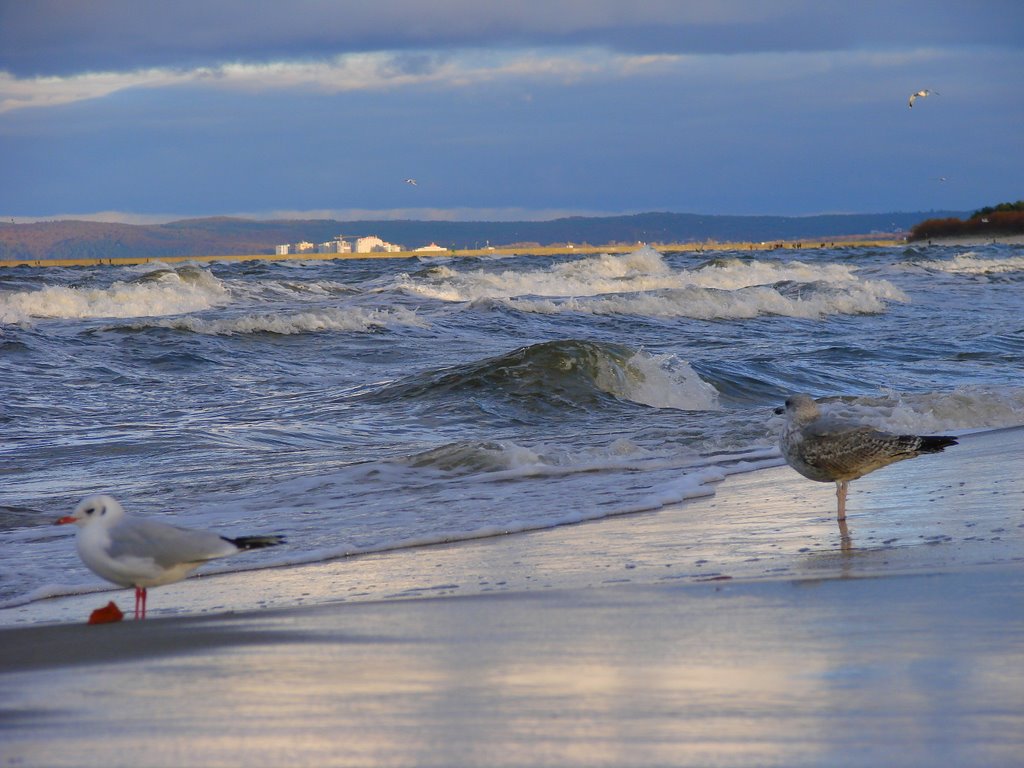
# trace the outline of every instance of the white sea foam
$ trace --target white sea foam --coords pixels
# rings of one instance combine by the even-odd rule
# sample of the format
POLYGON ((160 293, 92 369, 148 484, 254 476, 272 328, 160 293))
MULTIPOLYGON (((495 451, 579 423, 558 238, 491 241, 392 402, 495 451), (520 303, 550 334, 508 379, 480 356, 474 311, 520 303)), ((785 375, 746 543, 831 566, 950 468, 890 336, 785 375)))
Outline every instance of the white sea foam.
POLYGON ((232 297, 225 285, 207 270, 192 268, 180 268, 176 270, 159 270, 132 281, 118 281, 105 288, 95 288, 68 286, 46 286, 38 290, 0 294, 0 322, 11 323, 24 322, 33 318, 124 318, 173 315, 204 310, 230 303, 232 297))
POLYGON ((161 327, 209 335, 228 335, 266 333, 286 335, 332 331, 349 332, 365 332, 373 329, 398 326, 415 327, 428 327, 427 323, 414 312, 400 307, 386 310, 351 307, 347 308, 332 308, 286 313, 255 313, 211 319, 191 315, 160 319, 133 324, 132 328, 161 327))
POLYGON ((810 286, 789 296, 775 286, 758 286, 727 290, 693 287, 657 292, 600 297, 557 299, 506 299, 501 303, 520 311, 547 314, 575 312, 599 315, 625 314, 665 318, 680 317, 696 319, 741 319, 769 315, 805 318, 815 318, 836 314, 867 314, 884 312, 890 301, 909 301, 905 294, 887 281, 863 281, 834 286, 810 286))
MULTIPOLYGON (((627 441, 617 442, 605 450, 571 454, 541 446, 529 448, 513 444, 491 445, 484 449, 491 454, 488 467, 476 467, 465 481, 480 492, 479 480, 486 479, 488 489, 506 488, 509 498, 502 503, 511 504, 516 494, 517 480, 609 472, 609 478, 619 477, 618 472, 662 471, 664 479, 644 484, 642 492, 633 494, 627 499, 616 498, 595 506, 566 504, 554 506, 541 515, 503 519, 498 525, 468 521, 465 527, 452 527, 425 535, 381 540, 370 544, 329 546, 293 554, 273 553, 276 559, 267 566, 310 563, 355 555, 384 552, 540 530, 658 509, 689 500, 714 495, 716 485, 727 476, 780 465, 783 461, 776 450, 758 450, 707 460, 684 461, 680 456, 655 458, 627 441)), ((331 506, 338 502, 333 495, 351 487, 353 477, 346 471, 333 479, 328 476, 292 481, 283 489, 289 498, 303 499, 303 508, 331 506)), ((445 481, 437 485, 463 495, 466 491, 443 460, 436 466, 422 454, 409 460, 410 471, 444 471, 445 481)), ((208 573, 240 570, 246 566, 224 564, 203 570, 208 573)), ((448 446, 454 454, 478 450, 472 446, 448 446)), ((383 470, 382 465, 374 465, 374 475, 383 470)), ((432 459, 446 449, 438 449, 432 459)))
POLYGON ((627 438, 620 438, 605 446, 574 450, 563 446, 541 443, 527 446, 511 441, 453 443, 425 451, 398 460, 398 464, 421 469, 431 469, 453 475, 485 474, 489 481, 548 476, 560 476, 601 471, 646 471, 704 465, 696 453, 685 451, 677 451, 671 454, 655 453, 627 438))
POLYGON ((352 293, 356 290, 344 283, 330 280, 292 280, 286 281, 279 280, 275 281, 264 281, 258 285, 261 290, 277 294, 289 298, 304 297, 321 298, 352 293))
POLYGON ((931 434, 943 432, 961 432, 1024 425, 1024 388, 998 388, 979 386, 963 386, 947 392, 931 393, 887 393, 877 397, 846 398, 822 403, 822 410, 849 420, 862 422, 889 432, 904 434, 931 434))
POLYGON ((928 267, 948 273, 976 275, 1018 272, 1024 271, 1024 256, 1009 256, 1001 258, 982 258, 972 251, 956 256, 948 261, 929 263, 928 267))
POLYGON ((631 375, 627 377, 616 376, 610 371, 600 371, 595 382, 602 390, 622 399, 658 408, 672 408, 682 410, 719 410, 718 391, 698 375, 686 361, 680 360, 671 355, 654 356, 640 351, 627 361, 626 368, 631 375))
POLYGON ((425 276, 401 277, 401 287, 412 294, 447 302, 475 302, 496 301, 520 311, 547 314, 578 312, 593 314, 625 314, 703 319, 738 319, 769 315, 813 318, 834 314, 883 313, 889 301, 906 302, 909 298, 889 281, 861 279, 854 268, 846 265, 721 259, 694 269, 673 269, 657 251, 646 248, 623 256, 606 255, 558 263, 543 269, 497 272, 479 269, 460 271, 445 265, 425 276), (808 287, 801 291, 787 291, 778 286, 788 283, 808 287))
POLYGON ((976 430, 1024 424, 1024 388, 999 388, 976 386, 963 386, 951 391, 940 393, 908 394, 898 397, 888 422, 892 431, 929 432, 959 430, 976 430))
POLYGON ((99 592, 116 590, 121 588, 108 584, 62 584, 50 583, 36 588, 16 597, 5 600, 0 600, 0 610, 17 607, 39 601, 63 596, 89 594, 99 592))
POLYGON ((264 280, 253 282, 235 279, 228 282, 233 296, 241 303, 259 305, 268 302, 318 302, 351 295, 359 291, 344 283, 327 279, 301 280, 264 280))
POLYGON ((860 282, 856 268, 838 264, 808 264, 798 261, 783 262, 775 261, 748 261, 737 259, 720 259, 686 273, 688 284, 709 288, 735 290, 753 286, 769 285, 785 281, 800 283, 818 283, 843 284, 860 282))
MULTIPOLYGON (((560 444, 501 442, 451 444, 398 459, 370 462, 275 483, 273 492, 241 496, 237 491, 206 495, 199 504, 186 505, 187 526, 220 530, 278 530, 287 523, 290 546, 249 558, 245 554, 226 563, 203 567, 204 574, 234 572, 293 564, 313 563, 353 555, 408 549, 441 543, 470 540, 543 529, 660 508, 689 499, 713 495, 716 484, 728 475, 780 464, 781 460, 775 450, 754 450, 705 458, 688 451, 653 451, 623 437, 603 447, 576 448, 560 444), (589 485, 596 480, 606 489, 593 504, 560 503, 531 508, 529 488, 557 477, 589 485), (424 527, 421 518, 446 505, 454 511, 453 498, 477 497, 482 508, 444 517, 442 524, 424 527), (374 525, 360 536, 339 535, 339 518, 347 525, 357 525, 359 516, 351 507, 365 505, 374 525), (384 486, 407 491, 386 503, 388 519, 381 519, 381 508, 373 504, 376 489, 384 486), (492 517, 487 511, 491 506, 521 513, 492 517)), ((40 538, 39 527, 9 533, 22 547, 55 553, 74 565, 62 579, 78 573, 83 580, 77 583, 45 582, 54 560, 36 556, 28 572, 38 567, 38 586, 0 601, 0 610, 52 597, 115 589, 99 581, 76 562, 70 536, 40 538)))
POLYGON ((673 272, 656 251, 648 248, 623 256, 606 255, 566 262, 559 262, 547 268, 531 270, 509 270, 498 272, 483 269, 457 270, 450 267, 442 267, 425 277, 402 276, 399 287, 412 294, 449 302, 463 302, 491 298, 503 298, 515 296, 590 296, 628 291, 642 291, 673 287, 678 284, 678 273, 673 272))
POLYGON ((503 442, 467 443, 451 444, 428 450, 400 460, 399 463, 419 469, 435 470, 449 476, 477 474, 486 474, 489 478, 507 480, 518 478, 545 476, 554 476, 612 468, 610 463, 605 456, 574 454, 545 445, 526 446, 510 441, 503 442))

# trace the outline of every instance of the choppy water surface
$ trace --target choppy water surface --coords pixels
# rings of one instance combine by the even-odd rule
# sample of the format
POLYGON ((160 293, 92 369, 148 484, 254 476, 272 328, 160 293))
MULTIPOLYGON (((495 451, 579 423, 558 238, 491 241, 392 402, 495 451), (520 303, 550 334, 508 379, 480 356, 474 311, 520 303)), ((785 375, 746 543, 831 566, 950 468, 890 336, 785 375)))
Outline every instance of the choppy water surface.
POLYGON ((709 490, 708 479, 778 463, 772 408, 794 390, 827 397, 886 428, 927 432, 979 429, 1024 424, 1024 247, 991 245, 972 249, 945 247, 805 250, 764 253, 660 253, 647 247, 627 255, 512 258, 220 263, 81 268, 19 268, 0 271, 0 474, 0 606, 97 583, 79 562, 65 531, 48 525, 89 492, 111 491, 133 512, 239 533, 286 531, 291 544, 258 563, 314 561, 349 553, 525 530, 661 507, 709 490))

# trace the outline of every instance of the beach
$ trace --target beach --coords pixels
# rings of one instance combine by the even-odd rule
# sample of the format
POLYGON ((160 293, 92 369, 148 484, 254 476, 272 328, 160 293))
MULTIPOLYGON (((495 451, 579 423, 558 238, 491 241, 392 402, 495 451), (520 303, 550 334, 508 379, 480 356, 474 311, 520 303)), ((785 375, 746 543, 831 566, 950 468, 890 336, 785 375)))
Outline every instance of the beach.
MULTIPOLYGON (((560 256, 579 256, 601 254, 625 254, 637 250, 641 243, 615 243, 602 245, 563 245, 539 246, 535 244, 502 246, 473 249, 449 249, 438 251, 378 251, 358 253, 318 253, 313 251, 284 254, 267 253, 171 256, 139 256, 80 258, 31 258, 0 260, 0 269, 26 266, 39 267, 126 266, 149 264, 176 264, 217 261, 230 262, 265 261, 271 262, 306 261, 351 261, 384 259, 391 260, 414 259, 434 260, 457 257, 560 256)), ((734 251, 742 252, 784 250, 799 250, 805 248, 845 246, 855 248, 881 248, 895 247, 904 243, 902 239, 880 238, 864 236, 838 236, 830 238, 809 238, 798 241, 724 242, 712 241, 652 244, 660 251, 711 253, 734 251)))
MULTIPOLYGON (((309 260, 331 261, 335 260, 414 259, 438 259, 460 257, 559 256, 630 253, 641 244, 604 244, 606 245, 503 246, 480 249, 454 249, 435 252, 409 251, 332 254, 315 252, 282 254, 265 253, 176 256, 143 256, 76 258, 29 258, 0 260, 0 269, 28 266, 35 267, 126 266, 150 264, 182 264, 192 262, 302 261, 309 260)), ((886 238, 866 236, 839 236, 828 238, 805 238, 801 240, 782 240, 734 242, 707 241, 651 244, 661 252, 739 253, 843 247, 868 249, 873 248, 920 247, 926 245, 969 248, 995 244, 1012 245, 1024 244, 1024 236, 999 234, 988 236, 935 238, 910 243, 904 238, 886 238)))
POLYGON ((535 766, 546 765, 1012 766, 1024 751, 1024 428, 971 433, 944 453, 897 464, 851 484, 848 542, 838 534, 832 485, 808 482, 784 465, 726 477, 710 496, 660 510, 536 532, 348 558, 312 565, 210 576, 152 590, 150 620, 86 626, 88 612, 113 598, 126 605, 129 591, 69 596, 2 611, 0 674, 4 765, 62 766, 299 765, 535 766), (691 522, 702 510, 720 521, 693 542, 691 522))
POLYGON ((44 1, 0 4, 0 142, 7 150, 0 209, 0 768, 1024 768, 1024 206, 1018 133, 1024 105, 1009 73, 1022 70, 1024 5, 951 3, 832 5, 673 3, 304 3, 136 5, 44 1))

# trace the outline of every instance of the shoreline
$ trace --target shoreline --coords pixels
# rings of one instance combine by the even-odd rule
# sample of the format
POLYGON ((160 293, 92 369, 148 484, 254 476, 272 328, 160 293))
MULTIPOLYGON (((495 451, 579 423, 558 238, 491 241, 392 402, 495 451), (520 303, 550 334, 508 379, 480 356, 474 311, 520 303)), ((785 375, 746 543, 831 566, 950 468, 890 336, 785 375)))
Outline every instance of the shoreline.
POLYGON ((422 252, 418 251, 382 252, 351 254, 313 253, 288 254, 207 255, 150 257, 121 257, 66 259, 26 259, 0 260, 0 268, 24 266, 41 267, 100 266, 127 266, 151 263, 181 263, 193 261, 298 261, 433 258, 536 255, 540 256, 581 254, 585 255, 630 253, 647 244, 660 251, 689 252, 760 251, 847 247, 896 247, 907 244, 903 239, 867 239, 856 237, 835 237, 831 238, 806 238, 801 240, 753 242, 714 242, 610 244, 601 246, 548 247, 544 246, 504 247, 422 252))
POLYGON ((880 248, 926 246, 930 245, 970 247, 997 244, 1024 245, 1024 236, 1000 236, 984 237, 956 237, 909 241, 905 239, 880 239, 846 236, 827 238, 807 238, 800 240, 662 243, 610 244, 599 246, 549 246, 498 247, 486 249, 461 249, 441 251, 410 251, 349 254, 313 253, 291 254, 244 254, 53 259, 22 259, 0 260, 0 268, 21 267, 127 266, 158 263, 271 261, 324 261, 341 260, 486 257, 491 256, 529 256, 617 254, 630 253, 646 245, 663 252, 713 253, 735 251, 764 252, 778 250, 850 248, 880 248))
POLYGON ((961 236, 924 238, 919 240, 909 241, 905 244, 910 246, 919 245, 959 246, 966 247, 1000 244, 1009 245, 1024 245, 1024 235, 991 235, 987 236, 961 236))
MULTIPOLYGON (((151 591, 150 616, 169 617, 314 605, 395 602, 441 596, 503 594, 561 589, 599 588, 616 584, 696 584, 708 581, 753 582, 900 575, 954 571, 975 566, 1024 564, 1024 520, 1016 519, 1024 502, 1024 480, 1013 468, 1024 465, 1024 425, 964 434, 955 450, 907 461, 851 483, 849 506, 850 541, 842 540, 835 518, 834 487, 808 481, 783 464, 728 476, 714 486, 713 494, 657 509, 525 532, 354 555, 311 563, 206 573, 151 591)), ((7 628, 50 623, 80 623, 110 599, 129 605, 131 592, 109 586, 97 577, 94 584, 108 589, 47 598, 0 609, 0 637, 7 628)))
POLYGON ((1016 766, 1024 749, 1024 476, 1024 426, 966 434, 954 449, 890 466, 850 485, 848 543, 838 533, 833 485, 807 481, 785 465, 728 476, 715 495, 658 510, 534 532, 307 565, 225 574, 153 589, 147 621, 87 626, 88 611, 114 599, 124 603, 131 591, 53 599, 30 604, 23 625, 0 627, 0 727, 5 745, 0 765, 93 766, 468 766, 773 766, 797 768, 1016 766))

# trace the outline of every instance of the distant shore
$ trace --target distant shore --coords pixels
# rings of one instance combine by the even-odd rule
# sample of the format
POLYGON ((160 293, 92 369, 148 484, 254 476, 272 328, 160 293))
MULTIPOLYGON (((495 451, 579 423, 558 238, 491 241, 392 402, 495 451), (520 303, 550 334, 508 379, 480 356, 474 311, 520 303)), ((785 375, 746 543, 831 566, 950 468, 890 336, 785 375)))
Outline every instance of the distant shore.
POLYGON ((823 239, 729 242, 708 241, 677 243, 650 243, 565 246, 512 246, 481 249, 457 249, 441 251, 412 251, 356 253, 239 254, 53 259, 24 259, 0 260, 0 268, 24 266, 41 267, 110 266, 127 266, 151 263, 180 263, 194 261, 278 261, 437 258, 532 255, 541 256, 608 253, 628 253, 646 244, 662 252, 693 252, 758 251, 848 247, 891 247, 929 245, 972 247, 990 244, 1024 244, 1024 235, 995 235, 983 237, 930 238, 926 240, 910 241, 903 239, 872 239, 850 236, 823 239))
POLYGON ((405 251, 395 252, 345 253, 250 254, 169 256, 51 259, 28 259, 0 260, 0 268, 23 266, 46 267, 96 266, 101 265, 126 266, 150 263, 179 263, 193 261, 235 261, 340 260, 468 257, 533 255, 539 256, 631 252, 646 244, 660 251, 703 252, 746 251, 765 251, 791 249, 848 247, 896 247, 906 244, 903 239, 871 239, 843 237, 821 239, 783 240, 754 242, 709 242, 610 244, 598 246, 516 246, 440 251, 405 251))
POLYGON ((1024 235, 990 235, 986 236, 949 237, 941 238, 928 238, 920 240, 910 241, 906 244, 911 246, 925 244, 969 247, 993 244, 1008 244, 1017 245, 1024 244, 1024 235))

